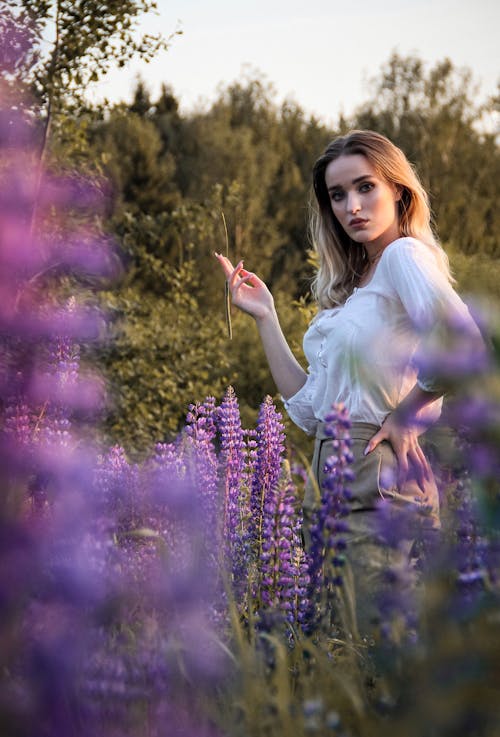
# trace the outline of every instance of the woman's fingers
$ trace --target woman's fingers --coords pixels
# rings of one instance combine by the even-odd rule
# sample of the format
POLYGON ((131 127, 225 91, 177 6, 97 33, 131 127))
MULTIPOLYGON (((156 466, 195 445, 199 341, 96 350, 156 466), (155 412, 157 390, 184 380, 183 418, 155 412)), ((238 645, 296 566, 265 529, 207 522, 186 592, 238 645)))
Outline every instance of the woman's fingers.
POLYGON ((232 292, 238 285, 237 280, 243 267, 243 262, 241 259, 228 277, 228 284, 232 292))
POLYGON ((232 273, 228 281, 232 295, 235 296, 236 292, 244 285, 250 285, 252 288, 265 286, 264 284, 255 274, 244 269, 238 264, 232 273))
POLYGON ((234 270, 234 266, 228 258, 220 254, 214 253, 223 270, 225 275, 226 279, 229 279, 234 270))
POLYGON ((242 285, 250 283, 254 278, 254 275, 251 273, 247 273, 245 274, 240 276, 239 282, 233 286, 233 293, 241 287, 242 285))
POLYGON ((214 252, 214 254, 217 259, 224 269, 229 269, 232 271, 233 267, 234 268, 229 258, 220 253, 214 252))
POLYGON ((263 286, 264 284, 260 278, 255 273, 250 272, 243 268, 243 260, 240 260, 235 268, 230 260, 222 254, 214 253, 215 256, 221 265, 231 289, 239 286, 244 283, 253 283, 254 286, 263 286))
POLYGON ((265 286, 264 282, 253 272, 250 272, 244 269, 242 269, 240 273, 245 280, 245 283, 251 283, 255 287, 265 286))
POLYGON ((432 477, 431 469, 427 459, 421 448, 418 445, 410 451, 408 455, 412 465, 413 473, 418 485, 424 494, 426 492, 426 484, 432 477))
POLYGON ((425 479, 432 479, 432 471, 429 462, 421 448, 417 442, 416 450, 415 448, 417 461, 419 462, 421 468, 425 479))
POLYGON ((364 455, 366 455, 374 450, 379 444, 381 442, 387 438, 384 428, 382 427, 379 431, 372 436, 364 450, 364 455))
POLYGON ((408 457, 406 452, 400 453, 398 454, 396 451, 396 455, 398 467, 398 486, 400 490, 404 484, 407 478, 409 469, 408 457))

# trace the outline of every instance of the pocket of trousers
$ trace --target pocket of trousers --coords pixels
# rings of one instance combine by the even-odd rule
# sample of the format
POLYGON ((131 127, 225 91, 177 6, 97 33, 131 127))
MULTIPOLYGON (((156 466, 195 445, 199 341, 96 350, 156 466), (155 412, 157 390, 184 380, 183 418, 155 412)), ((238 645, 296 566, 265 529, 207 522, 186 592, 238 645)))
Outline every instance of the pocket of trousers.
POLYGON ((416 479, 411 473, 399 489, 397 484, 398 474, 398 465, 396 456, 389 443, 381 443, 376 450, 380 449, 380 465, 379 488, 381 497, 405 504, 414 504, 418 506, 426 506, 430 508, 430 518, 434 527, 439 527, 439 496, 437 486, 432 471, 430 478, 425 481, 422 489, 416 479))
POLYGON ((353 496, 352 505, 353 510, 373 509, 381 498, 395 490, 395 484, 397 465, 392 449, 387 443, 382 443, 368 455, 364 455, 367 439, 353 437, 352 442, 352 451, 355 459, 352 468, 354 475, 354 480, 349 486, 353 496))

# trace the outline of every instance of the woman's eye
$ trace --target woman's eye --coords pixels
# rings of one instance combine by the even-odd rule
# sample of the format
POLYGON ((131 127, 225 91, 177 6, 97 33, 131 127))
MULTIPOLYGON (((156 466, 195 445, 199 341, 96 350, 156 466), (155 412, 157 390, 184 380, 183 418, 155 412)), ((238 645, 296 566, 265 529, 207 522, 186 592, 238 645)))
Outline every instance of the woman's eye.
POLYGON ((343 195, 343 192, 339 191, 337 191, 331 193, 331 200, 334 202, 338 202, 342 199, 343 195))
POLYGON ((372 190, 374 186, 373 183, 369 182, 364 182, 366 183, 361 184, 359 190, 361 192, 367 192, 372 190))

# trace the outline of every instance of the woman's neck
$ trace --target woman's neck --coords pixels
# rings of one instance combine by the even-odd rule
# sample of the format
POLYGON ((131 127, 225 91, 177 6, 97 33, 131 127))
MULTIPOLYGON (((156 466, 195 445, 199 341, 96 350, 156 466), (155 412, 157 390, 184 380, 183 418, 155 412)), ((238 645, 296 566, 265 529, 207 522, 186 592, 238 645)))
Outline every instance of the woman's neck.
POLYGON ((372 250, 370 253, 366 247, 367 262, 359 279, 358 286, 364 286, 371 280, 376 270, 379 261, 384 251, 388 244, 378 248, 378 250, 372 250))

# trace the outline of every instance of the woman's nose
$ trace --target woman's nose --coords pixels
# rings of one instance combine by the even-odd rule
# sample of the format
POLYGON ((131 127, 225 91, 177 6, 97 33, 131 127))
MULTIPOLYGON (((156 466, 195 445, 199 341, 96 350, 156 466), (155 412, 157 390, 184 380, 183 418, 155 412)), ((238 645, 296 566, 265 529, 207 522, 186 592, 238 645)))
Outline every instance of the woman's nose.
POLYGON ((347 212, 353 214, 357 212, 361 209, 361 206, 358 194, 355 192, 351 192, 347 194, 346 202, 347 212))

